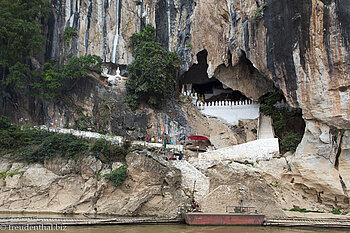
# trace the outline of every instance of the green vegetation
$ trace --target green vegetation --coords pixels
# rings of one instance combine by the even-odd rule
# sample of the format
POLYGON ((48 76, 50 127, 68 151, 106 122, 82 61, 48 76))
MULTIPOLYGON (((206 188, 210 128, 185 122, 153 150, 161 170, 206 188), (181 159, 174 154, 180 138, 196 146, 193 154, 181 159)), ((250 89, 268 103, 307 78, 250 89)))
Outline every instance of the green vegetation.
POLYGON ((268 3, 267 2, 263 3, 260 7, 259 6, 255 12, 254 17, 254 19, 259 19, 263 18, 263 14, 264 10, 268 7, 268 3))
MULTIPOLYGON (((41 67, 37 67, 31 62, 37 53, 42 52, 45 45, 45 38, 43 34, 43 28, 41 21, 47 17, 51 11, 48 0, 33 0, 29 1, 21 0, 15 0, 13 1, 0 1, 0 97, 4 101, 16 103, 19 95, 28 94, 45 98, 54 98, 61 94, 65 90, 69 90, 75 83, 77 79, 87 76, 87 71, 95 71, 100 72, 101 58, 91 55, 71 58, 64 67, 59 67, 57 62, 46 63, 41 67)), ((78 33, 68 26, 61 37, 67 42, 78 33)))
POLYGON ((135 3, 137 6, 142 4, 141 0, 135 0, 135 3))
POLYGON ((14 153, 14 157, 27 162, 32 163, 36 162, 43 163, 45 160, 55 158, 53 157, 73 158, 77 158, 85 153, 88 148, 88 144, 86 140, 74 136, 70 134, 49 133, 39 142, 33 143, 19 149, 14 153))
POLYGON ((102 60, 99 56, 93 55, 86 55, 88 56, 74 57, 69 59, 67 63, 64 67, 60 69, 53 63, 45 63, 44 66, 43 72, 36 74, 37 81, 30 84, 31 90, 33 95, 39 95, 45 98, 50 99, 54 98, 73 87, 77 80, 87 77, 89 71, 101 72, 101 66, 102 60))
POLYGON ((176 82, 176 75, 180 64, 178 56, 175 53, 166 51, 160 43, 156 42, 155 38, 155 30, 151 25, 147 25, 140 33, 133 34, 131 38, 131 46, 133 49, 133 53, 135 60, 127 67, 129 76, 126 86, 127 93, 125 97, 125 102, 127 102, 131 109, 136 110, 140 103, 142 102, 146 103, 155 108, 160 108, 163 104, 165 100, 173 95, 176 82))
POLYGON ((77 31, 73 30, 72 28, 68 26, 69 27, 66 27, 64 32, 62 36, 62 38, 66 41, 64 42, 69 43, 71 41, 72 37, 77 36, 77 31))
POLYGON ((20 88, 24 88, 28 82, 33 82, 30 77, 31 76, 30 63, 30 57, 37 51, 41 50, 45 42, 42 30, 42 26, 40 20, 50 12, 48 0, 33 0, 29 1, 25 0, 14 0, 12 1, 0 1, 0 97, 7 100, 11 100, 16 90, 20 88))
POLYGON ((19 168, 12 171, 4 171, 0 172, 0 179, 6 179, 8 177, 13 177, 14 175, 21 174, 21 172, 19 172, 19 169, 19 168))
POLYGON ((292 18, 292 20, 296 20, 301 18, 301 14, 300 13, 296 13, 292 18))
POLYGON ((297 212, 306 213, 312 212, 313 213, 322 213, 324 212, 316 211, 308 210, 304 208, 303 208, 296 207, 291 209, 288 211, 293 211, 297 212))
POLYGON ((294 152, 299 143, 301 142, 302 138, 303 135, 299 134, 300 133, 289 132, 288 133, 284 135, 280 142, 282 149, 283 147, 285 151, 290 151, 294 152))
POLYGON ((340 215, 341 213, 342 212, 338 209, 335 209, 330 212, 333 214, 340 215))
POLYGON ((106 161, 104 162, 122 161, 124 160, 126 155, 130 152, 130 144, 126 143, 124 143, 120 146, 118 145, 114 145, 102 138, 100 138, 93 142, 91 146, 91 151, 96 153, 98 152, 102 154, 103 158, 102 159, 106 161))
POLYGON ((276 181, 274 184, 272 183, 269 184, 271 185, 278 188, 279 186, 280 188, 280 184, 276 181))
POLYGON ((11 123, 8 117, 0 116, 0 143, 0 155, 11 154, 10 158, 31 163, 37 162, 42 163, 47 160, 58 157, 77 159, 84 155, 99 152, 103 155, 105 162, 120 161, 124 161, 126 155, 130 150, 130 145, 125 142, 122 146, 114 145, 103 139, 98 139, 94 142, 90 143, 85 139, 74 136, 70 134, 66 134, 54 133, 29 127, 24 127, 22 128, 17 125, 11 123))
POLYGON ((103 175, 105 176, 103 177, 110 181, 112 181, 115 187, 118 187, 123 184, 123 183, 126 179, 128 175, 127 174, 127 168, 126 166, 122 166, 117 169, 112 171, 111 173, 103 175))
POLYGON ((187 47, 191 49, 193 49, 193 45, 191 43, 187 43, 186 46, 187 47))
POLYGON ((275 133, 281 139, 279 140, 281 151, 283 152, 290 151, 294 152, 296 149, 302 138, 304 128, 300 129, 296 127, 287 127, 287 125, 293 123, 292 121, 298 117, 301 117, 299 111, 295 109, 288 109, 285 107, 276 107, 275 104, 283 100, 284 98, 282 93, 277 92, 273 92, 268 94, 269 95, 264 96, 263 100, 260 106, 260 110, 263 114, 271 117, 273 121, 273 125, 275 133))
POLYGON ((308 209, 303 208, 295 207, 297 208, 293 208, 288 211, 301 212, 301 213, 312 212, 307 210, 308 209))

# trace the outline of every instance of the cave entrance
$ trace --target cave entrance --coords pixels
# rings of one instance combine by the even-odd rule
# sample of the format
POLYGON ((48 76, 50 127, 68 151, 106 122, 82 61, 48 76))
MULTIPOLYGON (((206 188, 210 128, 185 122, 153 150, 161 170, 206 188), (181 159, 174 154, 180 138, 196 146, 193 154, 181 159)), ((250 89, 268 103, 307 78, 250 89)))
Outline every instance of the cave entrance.
POLYGON ((250 99, 244 95, 241 91, 232 89, 224 84, 219 80, 215 77, 209 78, 207 72, 208 66, 207 62, 207 58, 208 54, 206 50, 201 50, 197 55, 197 59, 198 63, 193 65, 188 71, 184 73, 180 79, 180 84, 183 92, 188 92, 195 93, 199 96, 201 101, 205 102, 228 101, 245 101, 250 99))
POLYGON ((301 141, 305 131, 305 122, 303 118, 301 109, 291 107, 287 102, 285 97, 282 92, 277 90, 274 92, 270 92, 261 97, 260 100, 261 105, 260 109, 261 113, 267 116, 270 116, 272 120, 272 125, 274 130, 274 134, 280 139, 279 142, 280 152, 283 153, 290 151, 294 152, 301 141))

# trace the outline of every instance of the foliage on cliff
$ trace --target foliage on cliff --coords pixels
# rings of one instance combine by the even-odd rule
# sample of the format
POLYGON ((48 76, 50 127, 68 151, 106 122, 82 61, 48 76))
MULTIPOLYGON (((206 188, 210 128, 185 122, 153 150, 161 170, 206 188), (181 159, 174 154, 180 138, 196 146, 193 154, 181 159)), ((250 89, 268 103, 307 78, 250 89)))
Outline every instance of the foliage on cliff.
POLYGON ((74 84, 76 80, 86 77, 88 75, 88 71, 95 71, 100 74, 101 70, 101 66, 102 60, 99 56, 93 55, 86 55, 88 56, 74 57, 69 59, 67 63, 63 68, 59 68, 56 64, 52 62, 45 63, 43 71, 37 74, 37 81, 30 84, 33 93, 40 95, 45 98, 53 98, 65 91, 71 89, 74 84))
MULTIPOLYGON (((91 55, 71 58, 63 68, 59 68, 57 62, 45 63, 43 66, 33 59, 38 53, 42 52, 45 41, 42 22, 51 11, 48 0, 33 0, 29 1, 21 0, 14 0, 12 1, 0 1, 0 97, 11 102, 16 102, 16 96, 18 93, 25 94, 29 94, 46 98, 54 98, 63 91, 71 87, 76 79, 87 76, 88 70, 100 71, 102 59, 95 55, 91 55)), ((75 35, 71 28, 65 31, 64 35, 66 40, 75 35)))
POLYGON ((130 151, 130 145, 124 142, 121 146, 112 144, 103 138, 101 138, 94 141, 91 146, 91 151, 94 152, 98 152, 102 154, 103 155, 99 158, 101 159, 105 162, 119 161, 123 161, 125 157, 130 151))
POLYGON ((48 14, 49 10, 48 0, 33 0, 29 1, 25 0, 14 0, 10 1, 0 1, 0 96, 9 98, 13 91, 19 88, 23 88, 27 83, 30 72, 30 57, 37 51, 41 49, 44 42, 44 37, 42 31, 41 18, 48 14))
POLYGON ((126 166, 122 166, 117 169, 112 171, 111 173, 103 175, 105 176, 103 177, 110 181, 112 181, 115 187, 118 187, 123 184, 123 183, 126 179, 128 175, 127 174, 127 168, 126 166))
POLYGON ((305 126, 303 121, 301 118, 301 112, 296 109, 290 109, 284 105, 278 106, 278 104, 284 99, 283 94, 278 92, 274 92, 264 96, 262 103, 260 105, 260 111, 264 114, 271 117, 273 121, 273 125, 276 135, 280 138, 279 142, 282 153, 288 151, 295 151, 302 138, 304 131, 305 126), (299 124, 297 123, 298 121, 303 123, 299 124))
POLYGON ((125 157, 128 151, 127 145, 117 146, 119 145, 112 145, 101 138, 91 143, 85 139, 69 134, 65 134, 55 133, 37 129, 32 127, 21 127, 11 123, 8 118, 0 115, 0 155, 11 154, 11 157, 20 161, 25 161, 29 163, 36 162, 42 163, 46 160, 56 157, 73 158, 78 158, 84 155, 88 155, 92 152, 101 152, 106 160, 105 162, 122 161, 125 157))
POLYGON ((166 99, 171 97, 173 95, 176 83, 176 75, 180 65, 179 57, 173 52, 169 52, 164 49, 160 43, 156 42, 155 30, 151 25, 147 25, 140 33, 133 34, 131 38, 131 45, 135 59, 128 67, 129 78, 126 84, 126 88, 127 92, 125 100, 134 111, 140 103, 144 102, 155 108, 160 108, 166 99))

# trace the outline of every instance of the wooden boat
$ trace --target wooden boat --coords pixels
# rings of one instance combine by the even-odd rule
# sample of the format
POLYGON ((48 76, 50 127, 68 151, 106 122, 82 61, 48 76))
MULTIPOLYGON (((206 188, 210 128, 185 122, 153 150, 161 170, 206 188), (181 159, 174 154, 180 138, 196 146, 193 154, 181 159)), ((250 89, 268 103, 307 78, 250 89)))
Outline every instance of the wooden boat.
POLYGON ((185 213, 184 216, 185 222, 189 225, 237 225, 262 226, 264 222, 265 218, 265 215, 254 214, 238 213, 209 213, 195 212, 191 212, 189 213, 185 213))

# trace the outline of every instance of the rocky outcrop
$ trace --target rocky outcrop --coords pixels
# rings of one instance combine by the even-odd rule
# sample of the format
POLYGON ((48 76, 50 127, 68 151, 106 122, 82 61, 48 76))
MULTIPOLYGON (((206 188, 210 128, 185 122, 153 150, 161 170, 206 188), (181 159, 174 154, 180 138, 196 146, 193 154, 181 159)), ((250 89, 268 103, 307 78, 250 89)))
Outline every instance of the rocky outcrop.
MULTIPOLYGON (((295 155, 286 157, 286 163, 290 172, 283 175, 270 176, 285 182, 285 188, 292 192, 280 192, 287 206, 296 203, 306 203, 309 208, 343 208, 348 209, 350 180, 347 170, 349 153, 350 101, 349 43, 350 45, 349 2, 345 0, 312 0, 296 2, 289 0, 270 0, 264 1, 212 0, 189 1, 157 0, 128 1, 120 0, 103 1, 82 0, 60 1, 52 0, 54 11, 47 23, 46 34, 49 42, 46 47, 45 58, 61 60, 73 55, 98 54, 107 62, 126 64, 132 61, 128 38, 135 32, 139 32, 144 23, 151 23, 156 27, 157 37, 164 47, 177 52, 183 59, 181 74, 187 71, 198 62, 196 55, 203 51, 207 54, 205 63, 209 67, 205 70, 209 78, 215 77, 226 86, 239 91, 255 100, 275 87, 281 89, 290 105, 301 109, 306 123, 305 135, 295 155), (62 36, 66 25, 78 32, 67 44, 62 36)), ((226 126, 209 128, 210 123, 184 105, 179 108, 178 103, 169 101, 163 113, 144 108, 132 113, 122 102, 123 92, 97 83, 97 76, 79 81, 65 101, 59 102, 46 102, 41 105, 32 99, 23 100, 23 104, 3 110, 19 122, 23 119, 29 119, 21 123, 32 122, 74 127, 75 122, 81 120, 87 121, 83 125, 96 131, 100 130, 134 138, 157 135, 166 128, 175 141, 184 141, 187 135, 196 129, 198 133, 208 136, 216 143, 222 139, 211 132, 228 132, 226 126)), ((21 203, 28 203, 27 199, 8 190, 2 193, 5 207, 10 209, 21 203)), ((157 203, 160 199, 151 199, 157 189, 150 188, 142 193, 145 207, 148 203, 157 203)), ((56 184, 53 180, 56 192, 48 194, 53 198, 61 185, 72 181, 67 172, 62 182, 56 184)), ((89 193, 90 188, 80 186, 84 179, 78 177, 75 182, 83 189, 71 196, 89 193)), ((18 174, 7 181, 13 186, 17 185, 18 174)), ((93 190, 99 193, 105 186, 101 183, 97 183, 93 190)), ((218 190, 235 189, 229 184, 223 184, 218 190)), ((111 212, 121 209, 126 205, 120 204, 110 208, 111 212)), ((226 140, 220 146, 236 144, 235 140, 226 140)), ((99 204, 107 207, 107 199, 99 204)), ((33 189, 43 193, 49 190, 33 189)), ((65 208, 70 209, 72 205, 68 203, 65 208)), ((40 195, 35 191, 31 197, 40 195)), ((230 138, 237 134, 228 133, 230 138)), ((112 192, 113 188, 109 187, 107 192, 112 192)), ((85 181, 93 185, 93 180, 85 181)))
POLYGON ((178 206, 186 204, 187 198, 181 188, 181 172, 177 169, 166 165, 166 162, 156 157, 152 158, 151 152, 143 151, 129 154, 126 158, 126 164, 128 168, 128 178, 121 187, 115 188, 112 183, 103 178, 104 174, 111 172, 111 168, 118 164, 112 166, 104 164, 92 157, 87 157, 80 161, 68 161, 61 159, 56 159, 43 165, 36 164, 28 165, 16 163, 12 164, 5 160, 0 161, 2 166, 8 175, 1 181, 0 210, 5 211, 49 212, 66 213, 93 213, 127 215, 142 215, 177 216, 178 206), (71 170, 68 174, 66 169, 71 170))
POLYGON ((241 164, 232 160, 203 161, 199 160, 200 161, 192 161, 193 165, 210 178, 210 192, 205 197, 200 199, 200 203, 204 212, 226 212, 226 207, 228 211, 234 211, 234 206, 240 206, 242 201, 243 206, 255 207, 257 211, 271 217, 276 216, 280 217, 285 215, 282 210, 283 206, 280 205, 278 197, 278 191, 274 190, 274 186, 272 184, 268 183, 262 170, 255 168, 249 164, 247 165, 241 164))

